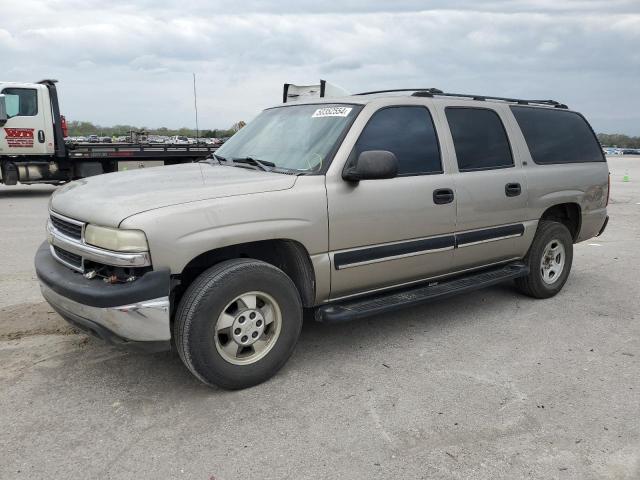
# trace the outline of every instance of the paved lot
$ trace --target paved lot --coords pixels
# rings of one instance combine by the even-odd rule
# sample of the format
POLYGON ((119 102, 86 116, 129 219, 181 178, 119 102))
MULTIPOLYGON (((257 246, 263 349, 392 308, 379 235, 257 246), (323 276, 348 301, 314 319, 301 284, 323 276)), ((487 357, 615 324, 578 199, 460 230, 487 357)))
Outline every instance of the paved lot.
POLYGON ((282 372, 264 385, 235 393, 206 388, 193 379, 177 358, 169 354, 146 355, 123 352, 82 335, 73 334, 39 297, 32 265, 34 251, 43 238, 49 187, 0 187, 0 426, 0 479, 112 478, 259 479, 311 478, 596 479, 639 479, 640 471, 640 158, 610 158, 612 177, 611 221, 605 236, 576 246, 573 272, 561 295, 542 302, 519 296, 509 284, 397 314, 331 327, 307 321, 297 351, 282 372), (631 182, 621 182, 626 170, 631 182))

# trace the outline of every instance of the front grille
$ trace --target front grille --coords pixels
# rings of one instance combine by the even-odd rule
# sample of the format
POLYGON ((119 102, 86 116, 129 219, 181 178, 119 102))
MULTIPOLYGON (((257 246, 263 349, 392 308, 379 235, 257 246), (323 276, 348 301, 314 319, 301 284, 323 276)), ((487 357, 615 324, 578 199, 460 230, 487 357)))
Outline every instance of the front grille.
POLYGON ((68 237, 80 240, 82 232, 82 226, 69 222, 51 214, 50 218, 51 222, 56 229, 60 232, 68 237))
POLYGON ((79 269, 83 268, 82 267, 82 257, 76 254, 67 251, 60 248, 56 246, 53 246, 54 251, 59 258, 65 262, 79 269))

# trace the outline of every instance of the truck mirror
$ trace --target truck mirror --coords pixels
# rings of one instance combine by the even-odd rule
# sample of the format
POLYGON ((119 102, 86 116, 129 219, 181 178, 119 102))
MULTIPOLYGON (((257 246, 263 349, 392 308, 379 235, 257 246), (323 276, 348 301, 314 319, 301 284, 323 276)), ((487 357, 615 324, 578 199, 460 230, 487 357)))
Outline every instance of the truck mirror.
POLYGON ((375 150, 363 151, 358 157, 357 164, 346 169, 343 173, 343 179, 350 182, 357 182, 361 180, 386 179, 395 178, 398 174, 398 160, 394 153, 389 151, 375 150))
POLYGON ((4 126, 6 123, 8 119, 7 111, 6 108, 6 104, 5 95, 0 94, 0 126, 4 126))

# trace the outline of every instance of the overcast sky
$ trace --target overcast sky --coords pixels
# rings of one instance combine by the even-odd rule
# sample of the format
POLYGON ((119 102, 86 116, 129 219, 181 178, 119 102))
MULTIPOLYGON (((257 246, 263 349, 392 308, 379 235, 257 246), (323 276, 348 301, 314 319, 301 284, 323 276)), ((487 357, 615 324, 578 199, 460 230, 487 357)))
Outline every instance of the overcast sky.
POLYGON ((387 88, 437 87, 446 91, 507 96, 557 99, 586 114, 597 131, 640 135, 640 0, 527 0, 505 1, 441 0, 425 1, 319 0, 215 1, 211 0, 171 2, 163 0, 0 0, 0 81, 35 81, 45 78, 58 78, 63 113, 70 119, 91 121, 103 125, 123 123, 157 127, 193 126, 192 71, 198 78, 198 103, 201 128, 228 127, 238 120, 250 120, 259 110, 281 101, 282 83, 317 83, 320 77, 354 92, 387 88))

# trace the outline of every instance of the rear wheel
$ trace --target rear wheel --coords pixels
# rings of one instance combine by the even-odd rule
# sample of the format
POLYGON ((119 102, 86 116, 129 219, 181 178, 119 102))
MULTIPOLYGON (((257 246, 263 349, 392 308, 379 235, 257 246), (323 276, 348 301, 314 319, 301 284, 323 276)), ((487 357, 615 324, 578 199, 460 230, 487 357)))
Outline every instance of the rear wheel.
POLYGON ((263 382, 272 376, 283 366, 294 350, 302 326, 302 307, 297 289, 289 277, 276 267, 261 261, 244 259, 223 262, 207 270, 190 285, 180 302, 175 316, 174 335, 179 355, 191 372, 204 383, 213 384, 229 389, 245 388, 263 382))
POLYGON ((573 240, 567 227, 558 222, 544 220, 539 223, 535 238, 525 259, 530 271, 529 275, 515 280, 516 285, 522 293, 535 298, 548 298, 557 294, 565 284, 571 269, 573 252, 573 240))

